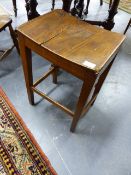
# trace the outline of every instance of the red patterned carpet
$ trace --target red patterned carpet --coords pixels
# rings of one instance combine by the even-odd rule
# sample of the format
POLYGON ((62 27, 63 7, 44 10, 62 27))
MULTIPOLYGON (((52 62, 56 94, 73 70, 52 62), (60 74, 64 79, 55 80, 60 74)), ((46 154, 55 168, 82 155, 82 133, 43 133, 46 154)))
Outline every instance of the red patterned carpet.
POLYGON ((42 151, 32 135, 13 106, 1 88, 0 89, 0 174, 3 175, 56 175, 55 171, 52 167, 50 163, 45 155, 42 151))

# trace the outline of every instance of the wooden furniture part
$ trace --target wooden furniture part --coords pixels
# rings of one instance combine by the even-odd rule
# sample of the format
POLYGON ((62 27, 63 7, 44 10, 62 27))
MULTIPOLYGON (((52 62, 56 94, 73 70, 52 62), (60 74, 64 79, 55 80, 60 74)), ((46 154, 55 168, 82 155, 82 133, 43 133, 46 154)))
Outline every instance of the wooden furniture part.
MULTIPOLYGON (((117 10, 120 0, 113 0, 113 3, 112 0, 110 2, 110 7, 108 12, 108 16, 106 20, 102 21, 98 21, 84 20, 87 22, 93 25, 96 25, 101 26, 108 30, 111 30, 114 26, 115 22, 114 24, 114 17, 117 13, 117 10)), ((71 12, 73 16, 77 16, 81 18, 82 18, 82 15, 84 7, 84 0, 78 0, 78 2, 76 6, 74 6, 74 7, 71 11, 71 12)), ((65 1, 67 0, 63 0, 64 5, 65 3, 64 8, 64 10, 69 11, 70 7, 70 5, 69 7, 70 1, 69 3, 67 2, 65 1), (68 3, 68 7, 67 4, 67 3, 68 3)), ((69 0, 71 1, 73 0, 69 0)))
MULTIPOLYGON (((112 1, 111 6, 108 12, 108 16, 106 20, 102 21, 96 21, 86 20, 86 22, 94 25, 102 26, 104 28, 108 30, 111 30, 114 26, 115 22, 114 24, 114 16, 117 14, 117 10, 120 0, 113 0, 113 3, 112 1)), ((25 0, 26 2, 26 7, 29 7, 25 9, 27 10, 27 15, 29 20, 39 16, 39 14, 36 9, 38 2, 37 4, 37 0, 25 0)), ((71 10, 71 14, 75 16, 77 16, 81 18, 82 17, 82 13, 84 8, 84 0, 76 0, 74 1, 78 2, 76 6, 71 10)), ((62 0, 63 2, 63 10, 67 11, 65 12, 70 12, 70 10, 71 4, 73 0, 62 0)))
POLYGON ((55 4, 55 0, 52 0, 52 6, 51 10, 54 10, 55 4))
POLYGON ((0 50, 1 54, 0 56, 0 60, 4 58, 5 56, 9 54, 14 47, 14 45, 17 49, 19 53, 19 51, 18 42, 16 38, 16 35, 13 29, 11 23, 12 25, 12 20, 7 16, 0 16, 0 32, 4 30, 8 27, 10 32, 10 34, 12 38, 14 44, 10 49, 4 50, 0 50))
MULTIPOLYGON (((84 13, 86 16, 88 14, 88 10, 90 2, 90 0, 87 0, 86 10, 85 8, 84 13)), ((103 0, 100 0, 100 5, 103 5, 103 0)))
MULTIPOLYGON (((87 15, 88 14, 88 10, 90 2, 90 0, 87 0, 87 4, 85 10, 84 9, 84 14, 87 15)), ((103 4, 103 0, 100 0, 100 6, 104 5, 103 4)), ((112 0, 110 0, 109 5, 109 9, 111 6, 112 0)))
POLYGON ((12 0, 13 5, 14 9, 15 17, 17 17, 17 9, 16 0, 12 0))
POLYGON ((37 1, 38 0, 25 0, 26 4, 27 17, 29 21, 30 20, 36 17, 40 16, 40 15, 37 11, 36 9, 38 4, 37 1))
POLYGON ((131 17, 126 28, 124 32, 125 35, 128 29, 131 25, 131 17))
POLYGON ((34 104, 34 92, 38 94, 46 99, 53 104, 57 106, 69 114, 73 117, 71 128, 72 133, 73 132, 80 117, 85 114, 94 102, 107 75, 114 60, 120 46, 124 40, 126 36, 120 34, 111 32, 94 26, 81 21, 77 18, 70 15, 62 10, 55 10, 28 22, 22 25, 18 29, 18 34, 20 49, 21 57, 22 59, 28 97, 31 104, 34 104), (55 101, 39 90, 37 89, 37 85, 49 75, 53 73, 53 82, 57 83, 57 72, 59 68, 60 68, 77 77, 83 81, 83 84, 78 101, 75 112, 71 111, 71 110, 55 101), (39 79, 35 82, 33 82, 32 67, 31 51, 33 51, 40 55, 52 63, 51 69, 45 75, 45 76, 39 79))

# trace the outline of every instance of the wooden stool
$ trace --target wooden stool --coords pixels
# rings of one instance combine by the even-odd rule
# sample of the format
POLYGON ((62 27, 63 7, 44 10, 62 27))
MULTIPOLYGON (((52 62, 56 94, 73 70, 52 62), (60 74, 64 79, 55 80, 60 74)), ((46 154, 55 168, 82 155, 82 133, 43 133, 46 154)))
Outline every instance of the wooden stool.
POLYGON ((62 10, 55 10, 28 22, 22 25, 18 29, 18 34, 20 49, 24 72, 28 96, 30 103, 34 105, 34 92, 38 94, 53 104, 57 106, 66 112, 73 117, 71 128, 72 133, 74 131, 78 121, 82 115, 86 113, 94 102, 109 71, 118 51, 120 46, 124 40, 126 36, 120 34, 111 32, 91 25, 84 22, 62 10), (57 75, 58 67, 77 77, 83 81, 83 84, 78 101, 75 112, 71 111, 71 110, 55 101, 39 90, 37 89, 37 85, 49 75, 53 74, 53 79, 56 84, 57 80, 57 75), (33 51, 40 55, 52 63, 50 70, 41 78, 34 82, 33 81, 32 70, 32 66, 31 51, 33 51))
POLYGON ((0 16, 0 32, 4 30, 5 30, 6 27, 8 27, 10 32, 10 34, 14 44, 10 49, 4 50, 0 50, 1 54, 2 53, 0 57, 0 60, 10 53, 14 46, 16 47, 18 52, 19 52, 18 42, 16 38, 16 35, 13 29, 11 23, 12 25, 12 20, 7 16, 0 16))
POLYGON ((125 35, 128 29, 131 25, 131 17, 126 28, 124 32, 125 35))

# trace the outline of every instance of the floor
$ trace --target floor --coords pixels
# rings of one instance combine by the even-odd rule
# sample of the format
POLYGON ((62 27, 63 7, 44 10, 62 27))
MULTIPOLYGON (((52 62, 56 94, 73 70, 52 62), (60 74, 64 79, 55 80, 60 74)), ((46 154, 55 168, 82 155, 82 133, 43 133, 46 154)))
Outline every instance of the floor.
MULTIPOLYGON (((0 63, 0 84, 14 105, 26 124, 33 134, 41 147, 50 160, 52 165, 59 175, 131 175, 131 105, 131 92, 130 94, 131 80, 131 30, 129 29, 126 35, 127 37, 106 80, 98 97, 94 105, 86 115, 79 122, 75 133, 70 133, 71 118, 66 114, 51 104, 36 95, 35 98, 37 105, 31 106, 28 102, 20 57, 14 49, 10 55, 2 61, 0 63)), ((46 78, 45 84, 42 83, 39 87, 40 89, 44 89, 49 95, 63 104, 70 107, 72 109, 74 109, 79 93, 82 82, 76 78, 62 71, 60 71, 58 78, 59 81, 57 85, 52 84, 50 76, 47 80, 46 78)), ((27 20, 24 5, 24 0, 19 1, 17 4, 18 8, 18 16, 16 19, 13 15, 12 0, 1 0, 0 3, 12 14, 13 22, 13 26, 16 27, 27 20)), ((104 17, 109 5, 105 4, 101 7, 99 5, 99 0, 93 0, 90 5, 88 18, 99 18, 104 17)), ((33 68, 35 72, 34 79, 40 76, 45 71, 48 69, 50 64, 37 55, 33 54, 33 68)), ((114 31, 122 33, 129 19, 130 15, 120 10, 119 11, 115 18, 116 24, 113 30, 114 31)), ((12 44, 8 31, 0 32, 0 47, 7 47, 12 44)), ((38 9, 39 13, 45 13, 51 9, 51 2, 48 0, 44 1, 38 0, 39 4, 38 9)), ((61 7, 61 1, 57 0, 56 7, 61 7)))

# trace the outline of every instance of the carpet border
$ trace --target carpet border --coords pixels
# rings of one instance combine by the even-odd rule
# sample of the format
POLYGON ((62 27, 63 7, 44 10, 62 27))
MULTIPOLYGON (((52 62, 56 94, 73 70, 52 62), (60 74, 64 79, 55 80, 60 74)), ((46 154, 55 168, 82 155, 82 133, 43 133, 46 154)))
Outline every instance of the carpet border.
POLYGON ((1 86, 0 87, 0 93, 4 98, 5 100, 8 104, 11 110, 13 111, 17 118, 20 123, 24 129, 27 133, 27 134, 29 137, 31 141, 34 145, 40 154, 42 158, 43 158, 46 163, 46 164, 50 170, 53 175, 58 175, 52 166, 49 160, 48 159, 48 158, 42 150, 40 146, 37 142, 35 138, 29 129, 26 125, 25 123, 19 114, 16 110, 15 108, 8 97, 7 96, 5 92, 3 90, 1 86))

